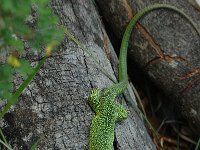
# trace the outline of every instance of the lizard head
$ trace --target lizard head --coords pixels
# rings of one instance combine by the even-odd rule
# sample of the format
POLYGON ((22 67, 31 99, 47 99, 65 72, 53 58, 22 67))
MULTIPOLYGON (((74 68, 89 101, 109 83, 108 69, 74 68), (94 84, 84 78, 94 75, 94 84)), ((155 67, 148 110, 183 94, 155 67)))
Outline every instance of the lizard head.
POLYGON ((95 88, 92 90, 91 91, 88 97, 88 102, 89 104, 92 108, 94 110, 96 105, 100 104, 99 103, 100 96, 101 90, 97 88, 95 88))

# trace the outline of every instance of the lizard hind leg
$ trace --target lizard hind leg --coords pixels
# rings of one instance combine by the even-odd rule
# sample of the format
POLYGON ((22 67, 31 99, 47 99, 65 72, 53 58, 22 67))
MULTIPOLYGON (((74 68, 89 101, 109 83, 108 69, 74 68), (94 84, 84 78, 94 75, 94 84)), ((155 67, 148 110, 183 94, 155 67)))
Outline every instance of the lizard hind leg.
POLYGON ((92 89, 88 97, 88 102, 90 106, 93 110, 93 112, 94 110, 96 114, 97 113, 99 105, 100 105, 100 96, 101 90, 99 88, 95 88, 93 89, 92 89))

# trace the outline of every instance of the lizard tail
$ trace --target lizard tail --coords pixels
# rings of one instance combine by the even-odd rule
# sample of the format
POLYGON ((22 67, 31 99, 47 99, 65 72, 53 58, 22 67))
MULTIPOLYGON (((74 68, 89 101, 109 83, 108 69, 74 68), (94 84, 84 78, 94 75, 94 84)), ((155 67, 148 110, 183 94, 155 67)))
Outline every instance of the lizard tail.
POLYGON ((189 22, 194 28, 197 32, 200 37, 200 31, 199 31, 197 26, 190 17, 181 10, 173 6, 166 4, 152 4, 154 5, 150 5, 139 11, 138 12, 131 20, 127 27, 123 36, 120 50, 119 65, 119 82, 126 82, 128 81, 127 68, 127 56, 128 42, 130 38, 133 28, 139 19, 145 15, 149 12, 150 12, 157 9, 169 9, 174 11, 182 16, 187 20, 189 21, 189 22))

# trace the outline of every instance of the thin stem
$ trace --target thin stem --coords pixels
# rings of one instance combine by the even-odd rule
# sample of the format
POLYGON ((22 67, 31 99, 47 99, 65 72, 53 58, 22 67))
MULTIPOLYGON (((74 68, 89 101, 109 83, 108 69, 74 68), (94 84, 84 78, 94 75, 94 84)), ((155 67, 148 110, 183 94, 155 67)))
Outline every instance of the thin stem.
POLYGON ((38 64, 34 70, 34 72, 27 77, 27 79, 23 81, 23 82, 11 98, 12 99, 8 100, 8 102, 4 108, 0 113, 0 119, 5 115, 12 105, 16 104, 16 103, 18 99, 18 98, 24 90, 32 80, 34 77, 39 71, 41 67, 44 63, 47 58, 48 57, 44 57, 38 64))
POLYGON ((101 72, 109 78, 113 83, 117 83, 117 81, 112 78, 111 75, 109 75, 105 69, 100 65, 96 58, 94 58, 89 50, 79 41, 71 34, 67 31, 67 30, 66 28, 65 33, 67 36, 69 38, 73 41, 85 52, 89 55, 89 56, 94 62, 97 68, 98 67, 101 71, 101 72))

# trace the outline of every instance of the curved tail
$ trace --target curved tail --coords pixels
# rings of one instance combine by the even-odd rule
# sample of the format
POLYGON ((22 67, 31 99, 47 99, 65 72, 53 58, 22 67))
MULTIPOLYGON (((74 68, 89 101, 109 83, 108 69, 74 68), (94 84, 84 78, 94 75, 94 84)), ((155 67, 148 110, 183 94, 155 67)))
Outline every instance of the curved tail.
POLYGON ((199 31, 197 26, 190 17, 181 10, 174 6, 166 4, 152 4, 154 5, 150 5, 138 11, 138 12, 131 20, 127 27, 123 36, 120 50, 119 65, 119 82, 128 82, 127 67, 127 56, 128 42, 130 38, 133 28, 139 19, 148 13, 154 10, 160 9, 165 8, 163 9, 168 9, 172 10, 176 12, 182 16, 187 20, 189 21, 191 25, 192 25, 199 35, 200 37, 200 31, 199 31))

